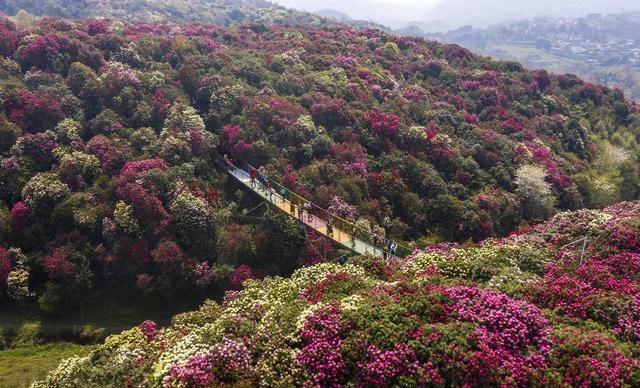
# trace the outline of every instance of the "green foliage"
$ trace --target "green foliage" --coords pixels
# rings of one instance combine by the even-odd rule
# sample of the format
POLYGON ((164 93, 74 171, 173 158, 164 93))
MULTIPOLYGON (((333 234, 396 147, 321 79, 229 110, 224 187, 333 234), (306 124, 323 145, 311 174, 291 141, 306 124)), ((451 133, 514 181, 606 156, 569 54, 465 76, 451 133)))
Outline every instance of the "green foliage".
POLYGON ((63 309, 68 306, 69 301, 65 298, 64 287, 60 284, 49 282, 45 284, 46 290, 38 299, 38 305, 41 311, 48 314, 58 314, 65 310, 63 309))
POLYGON ((9 121, 2 117, 0 117, 0 153, 3 153, 11 148, 16 142, 22 133, 22 131, 19 126, 9 121))
POLYGON ((133 209, 131 205, 129 205, 122 201, 118 201, 115 207, 113 216, 116 224, 121 231, 126 234, 137 234, 140 230, 140 226, 133 213, 133 209))
POLYGON ((41 327, 39 322, 26 322, 20 327, 19 327, 14 335, 11 343, 11 347, 16 348, 31 347, 37 345, 41 343, 40 332, 41 327))
POLYGON ((170 211, 177 228, 178 234, 183 244, 187 245, 191 244, 202 249, 206 249, 214 244, 216 240, 215 229, 216 221, 213 209, 202 199, 195 196, 186 190, 182 190, 175 198, 171 204, 170 211))
POLYGON ((38 173, 28 181, 22 190, 22 199, 31 207, 37 209, 49 209, 54 205, 62 200, 65 196, 69 194, 69 190, 68 186, 60 181, 58 175, 53 173, 38 173))

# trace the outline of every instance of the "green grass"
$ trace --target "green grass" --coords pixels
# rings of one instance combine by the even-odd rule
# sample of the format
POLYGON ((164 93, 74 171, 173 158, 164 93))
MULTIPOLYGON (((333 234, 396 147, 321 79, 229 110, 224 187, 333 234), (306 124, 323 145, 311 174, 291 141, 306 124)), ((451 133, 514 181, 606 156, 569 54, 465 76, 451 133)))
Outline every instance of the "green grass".
POLYGON ((100 301, 96 301, 86 308, 84 312, 65 313, 53 316, 42 313, 35 305, 20 307, 15 306, 11 307, 0 308, 0 327, 6 332, 14 332, 26 322, 35 322, 41 325, 41 336, 44 342, 54 342, 63 341, 87 344, 91 338, 82 338, 79 334, 86 327, 103 332, 102 337, 120 332, 135 326, 148 319, 156 321, 160 326, 167 325, 173 315, 180 312, 195 310, 199 305, 200 300, 196 300, 170 304, 159 301, 139 300, 124 297, 100 301))
POLYGON ((44 377, 47 373, 58 365, 61 360, 77 354, 86 355, 92 348, 91 344, 99 343, 108 335, 118 333, 138 325, 143 321, 148 319, 156 321, 160 326, 165 326, 176 313, 194 310, 200 305, 201 298, 176 298, 171 304, 158 299, 145 299, 128 295, 111 295, 107 298, 95 300, 82 311, 68 312, 53 316, 42 313, 35 304, 24 306, 8 306, 0 304, 0 333, 7 337, 6 345, 10 346, 17 337, 16 332, 26 324, 38 325, 39 329, 30 341, 22 341, 41 343, 35 346, 0 350, 0 388, 8 388, 27 387, 34 381, 44 377))
POLYGON ((33 382, 44 377, 47 373, 58 365, 62 359, 68 358, 74 355, 78 355, 82 356, 88 354, 93 347, 64 343, 42 345, 26 348, 10 349, 0 351, 0 387, 5 388, 18 388, 27 387, 33 382))

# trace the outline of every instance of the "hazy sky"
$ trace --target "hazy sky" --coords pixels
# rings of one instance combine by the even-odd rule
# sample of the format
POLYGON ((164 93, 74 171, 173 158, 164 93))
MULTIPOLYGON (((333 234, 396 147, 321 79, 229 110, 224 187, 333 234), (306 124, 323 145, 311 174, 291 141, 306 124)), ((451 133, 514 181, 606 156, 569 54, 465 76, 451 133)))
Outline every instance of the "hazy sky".
MULTIPOLYGON (((334 5, 349 6, 349 1, 315 0, 317 1, 299 0, 271 0, 282 5, 292 7, 296 7, 303 6, 310 10, 317 10, 330 7, 328 4, 334 4, 330 6, 334 9, 334 5)), ((367 3, 387 4, 399 6, 420 8, 425 10, 442 1, 443 0, 363 0, 362 3, 367 3)))
POLYGON ((612 13, 635 10, 640 10, 640 0, 483 0, 271 0, 282 5, 308 11, 316 11, 329 8, 345 13, 355 19, 374 21, 395 28, 404 27, 407 23, 418 21, 429 23, 435 21, 442 22, 444 26, 453 28, 468 24, 477 25, 486 25, 506 21, 510 21, 545 15, 550 16, 583 16, 589 13, 612 13))

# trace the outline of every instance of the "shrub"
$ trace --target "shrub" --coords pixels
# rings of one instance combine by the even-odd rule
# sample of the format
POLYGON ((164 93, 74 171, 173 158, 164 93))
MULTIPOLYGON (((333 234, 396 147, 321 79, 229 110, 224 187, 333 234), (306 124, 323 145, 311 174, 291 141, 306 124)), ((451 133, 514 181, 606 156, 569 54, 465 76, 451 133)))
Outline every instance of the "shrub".
POLYGON ((24 322, 16 331, 13 337, 11 344, 12 347, 17 348, 31 347, 39 344, 43 341, 40 336, 41 328, 41 324, 38 322, 24 322))

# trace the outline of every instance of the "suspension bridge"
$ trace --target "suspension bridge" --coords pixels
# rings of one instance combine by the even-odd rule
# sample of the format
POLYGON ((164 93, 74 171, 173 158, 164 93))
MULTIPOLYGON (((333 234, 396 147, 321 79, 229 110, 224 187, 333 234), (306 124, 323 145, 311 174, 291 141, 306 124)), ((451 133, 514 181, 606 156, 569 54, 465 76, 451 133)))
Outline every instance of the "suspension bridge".
POLYGON ((370 255, 383 258, 402 258, 410 253, 411 249, 386 239, 375 236, 370 232, 357 227, 354 223, 339 217, 320 207, 310 203, 306 199, 266 176, 250 165, 245 164, 243 169, 230 160, 226 158, 219 163, 229 175, 236 179, 243 187, 257 195, 266 202, 302 223, 308 228, 323 236, 328 238, 346 248, 363 255, 370 255))

